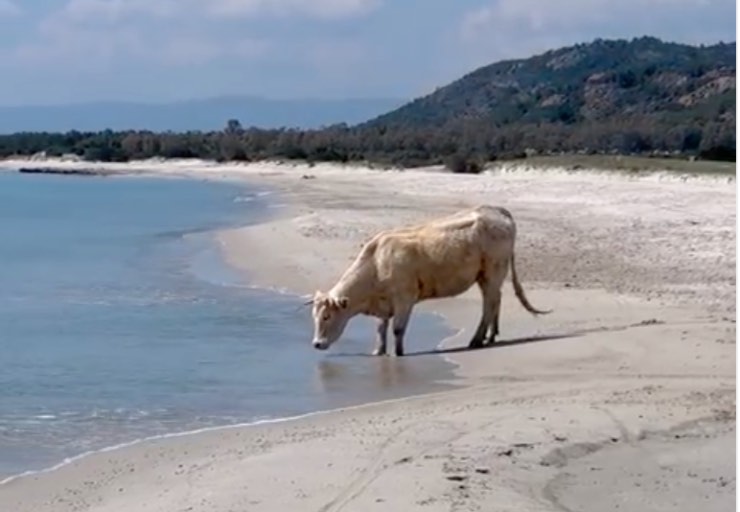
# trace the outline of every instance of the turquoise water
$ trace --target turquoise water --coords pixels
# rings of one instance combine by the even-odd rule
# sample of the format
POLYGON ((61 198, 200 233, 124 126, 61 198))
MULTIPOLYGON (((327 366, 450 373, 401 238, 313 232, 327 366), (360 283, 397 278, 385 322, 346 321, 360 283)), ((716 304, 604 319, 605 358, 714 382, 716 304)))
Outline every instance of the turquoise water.
MULTIPOLYGON (((368 357, 374 330, 368 319, 355 319, 343 340, 327 354, 310 348, 311 319, 299 298, 249 288, 223 263, 213 238, 216 229, 259 221, 271 213, 270 194, 229 183, 176 179, 46 176, 0 172, 0 477, 46 467, 78 454, 149 436, 290 415, 441 389, 435 380, 450 377, 450 366, 434 355, 399 360, 368 357)), ((407 351, 431 349, 449 333, 436 317, 417 315, 412 321, 407 351)))

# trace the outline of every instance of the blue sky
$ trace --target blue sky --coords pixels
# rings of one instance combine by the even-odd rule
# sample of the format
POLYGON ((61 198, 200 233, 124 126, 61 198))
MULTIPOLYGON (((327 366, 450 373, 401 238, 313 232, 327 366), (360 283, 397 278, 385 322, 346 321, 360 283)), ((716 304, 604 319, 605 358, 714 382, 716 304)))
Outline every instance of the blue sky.
POLYGON ((157 101, 232 94, 253 94, 274 97, 414 97, 426 93, 483 64, 510 57, 524 57, 552 48, 593 39, 650 35, 681 42, 710 43, 735 40, 735 0, 0 0, 0 104, 9 105, 114 99, 157 101))

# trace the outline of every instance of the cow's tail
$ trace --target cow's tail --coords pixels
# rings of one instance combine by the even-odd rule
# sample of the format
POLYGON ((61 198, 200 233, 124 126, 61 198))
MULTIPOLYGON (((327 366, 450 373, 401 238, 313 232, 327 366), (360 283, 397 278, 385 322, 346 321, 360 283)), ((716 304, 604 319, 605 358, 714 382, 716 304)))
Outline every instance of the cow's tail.
POLYGON ((515 293, 520 302, 526 310, 535 315, 544 315, 552 312, 552 310, 539 310, 532 306, 528 300, 520 283, 516 272, 514 251, 512 247, 512 251, 510 261, 512 280, 515 293))

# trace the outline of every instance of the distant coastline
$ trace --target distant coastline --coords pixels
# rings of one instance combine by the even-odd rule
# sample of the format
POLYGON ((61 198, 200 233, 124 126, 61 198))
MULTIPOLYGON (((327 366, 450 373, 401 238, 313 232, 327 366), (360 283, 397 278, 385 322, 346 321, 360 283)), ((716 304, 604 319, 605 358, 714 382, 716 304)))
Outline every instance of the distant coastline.
POLYGON ((40 167, 22 167, 18 168, 18 173, 33 174, 52 174, 71 175, 94 176, 108 176, 116 173, 113 171, 101 169, 96 170, 94 169, 69 169, 63 168, 38 166, 40 167))

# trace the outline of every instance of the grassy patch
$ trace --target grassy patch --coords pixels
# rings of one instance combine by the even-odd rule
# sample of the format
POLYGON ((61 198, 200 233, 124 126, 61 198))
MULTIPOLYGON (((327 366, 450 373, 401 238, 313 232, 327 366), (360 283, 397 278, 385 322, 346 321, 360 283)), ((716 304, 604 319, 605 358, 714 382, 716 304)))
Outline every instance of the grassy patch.
POLYGON ((519 164, 537 168, 552 168, 557 167, 571 170, 590 169, 609 171, 618 171, 639 173, 664 171, 689 174, 702 174, 735 175, 736 171, 735 162, 730 162, 699 160, 691 161, 687 159, 675 158, 652 158, 636 156, 604 155, 565 155, 561 156, 537 156, 524 159, 497 161, 489 166, 494 169, 503 165, 519 164))

